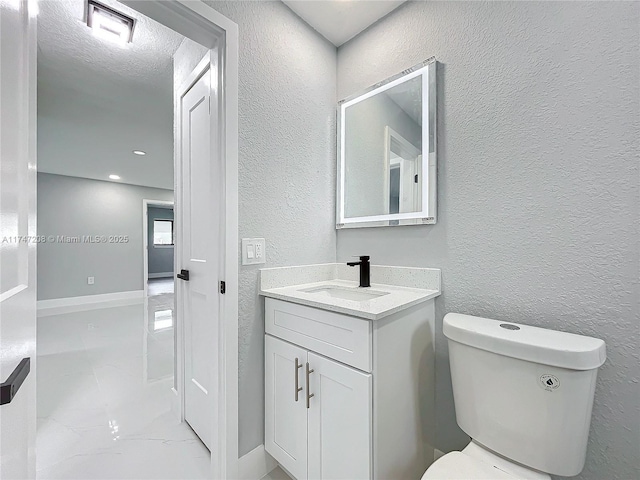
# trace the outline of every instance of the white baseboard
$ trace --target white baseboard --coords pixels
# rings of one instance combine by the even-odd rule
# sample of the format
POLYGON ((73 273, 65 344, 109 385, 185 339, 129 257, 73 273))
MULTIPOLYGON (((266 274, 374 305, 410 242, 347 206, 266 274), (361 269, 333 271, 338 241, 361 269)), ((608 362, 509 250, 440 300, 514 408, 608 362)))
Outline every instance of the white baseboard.
POLYGON ((115 293, 91 295, 43 300, 37 301, 37 311, 39 317, 48 316, 71 312, 82 311, 99 308, 107 308, 117 306, 122 306, 140 303, 144 298, 144 290, 135 290, 137 291, 115 292, 115 293))
POLYGON ((258 447, 241 457, 238 462, 238 466, 239 480, 259 480, 276 468, 277 464, 275 460, 267 453, 263 445, 259 445, 258 447))
POLYGON ((171 412, 174 416, 174 417, 178 422, 182 422, 184 420, 181 418, 180 405, 180 399, 177 390, 173 387, 170 388, 172 393, 171 398, 171 412))
POLYGON ((173 272, 162 272, 158 273, 149 273, 148 276, 149 279, 164 278, 172 278, 173 276, 173 272))

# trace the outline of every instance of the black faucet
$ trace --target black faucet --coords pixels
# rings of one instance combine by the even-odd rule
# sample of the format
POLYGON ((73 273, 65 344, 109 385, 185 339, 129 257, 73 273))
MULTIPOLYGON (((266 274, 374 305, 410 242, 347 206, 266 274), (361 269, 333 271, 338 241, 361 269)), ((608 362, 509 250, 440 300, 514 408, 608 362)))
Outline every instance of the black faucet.
POLYGON ((348 262, 347 265, 350 266, 358 266, 359 264, 360 270, 360 287, 370 287, 370 256, 360 256, 360 262, 348 262))

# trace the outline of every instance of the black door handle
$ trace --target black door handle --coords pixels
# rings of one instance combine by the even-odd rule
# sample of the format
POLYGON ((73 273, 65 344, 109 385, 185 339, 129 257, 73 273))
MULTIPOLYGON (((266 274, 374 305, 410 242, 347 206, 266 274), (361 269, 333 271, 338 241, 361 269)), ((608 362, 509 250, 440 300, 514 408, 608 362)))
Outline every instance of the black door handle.
POLYGON ((182 269, 180 273, 178 275, 177 273, 177 278, 181 279, 185 281, 189 281, 189 270, 182 269))
POLYGON ((28 357, 22 359, 18 365, 4 383, 0 384, 0 405, 4 405, 10 403, 16 395, 21 386, 28 375, 30 371, 30 358, 28 357))

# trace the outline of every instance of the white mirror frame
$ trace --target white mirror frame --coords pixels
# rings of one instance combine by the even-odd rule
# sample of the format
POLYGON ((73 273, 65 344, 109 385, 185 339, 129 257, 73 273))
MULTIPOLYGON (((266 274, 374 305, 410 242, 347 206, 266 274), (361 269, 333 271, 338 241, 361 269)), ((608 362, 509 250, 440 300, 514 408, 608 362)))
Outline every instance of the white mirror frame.
POLYGON ((340 101, 338 105, 337 125, 338 151, 337 192, 337 228, 352 228, 430 224, 435 224, 437 219, 437 139, 436 130, 437 122, 436 111, 436 71, 437 63, 434 56, 425 61, 367 89, 363 92, 340 101), (391 214, 387 213, 378 215, 358 217, 345 217, 345 190, 344 186, 346 170, 345 159, 345 116, 346 108, 421 75, 422 77, 422 177, 426 180, 422 182, 422 210, 417 212, 391 214))

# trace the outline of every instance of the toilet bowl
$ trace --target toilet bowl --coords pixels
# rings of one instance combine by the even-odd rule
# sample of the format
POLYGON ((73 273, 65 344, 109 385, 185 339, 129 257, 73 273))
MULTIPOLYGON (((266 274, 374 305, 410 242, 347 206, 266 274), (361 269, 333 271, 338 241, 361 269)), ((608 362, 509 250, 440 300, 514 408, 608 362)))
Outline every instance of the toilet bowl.
POLYGON ((473 441, 463 450, 451 452, 441 457, 433 463, 423 476, 421 480, 452 480, 456 479, 467 480, 551 480, 551 476, 514 463, 492 452, 473 441))
POLYGON ((457 423, 473 440, 463 451, 448 453, 433 463, 423 475, 422 480, 481 480, 517 479, 530 480, 550 480, 550 475, 571 476, 579 474, 584 466, 597 372, 606 359, 605 343, 599 339, 524 325, 459 314, 451 313, 444 317, 443 331, 448 340, 450 365, 457 423))

